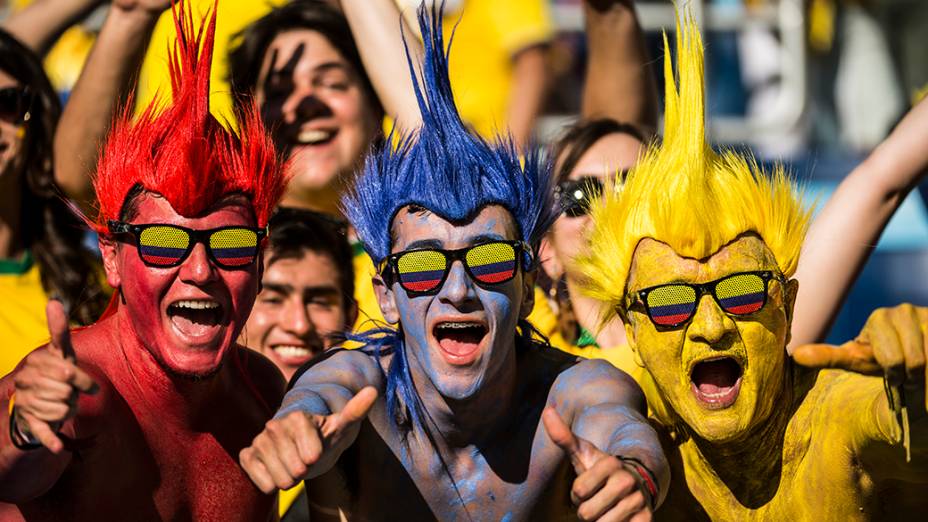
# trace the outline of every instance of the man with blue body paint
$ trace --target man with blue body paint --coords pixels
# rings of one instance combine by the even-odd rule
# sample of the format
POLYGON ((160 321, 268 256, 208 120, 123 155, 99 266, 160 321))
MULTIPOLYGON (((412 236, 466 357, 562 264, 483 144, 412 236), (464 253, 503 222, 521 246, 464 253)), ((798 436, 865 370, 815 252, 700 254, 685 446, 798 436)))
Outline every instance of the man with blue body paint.
POLYGON ((424 124, 418 133, 372 155, 344 204, 345 212, 380 270, 374 281, 385 319, 394 326, 365 334, 363 350, 334 350, 298 373, 280 411, 239 459, 256 486, 268 493, 306 479, 312 519, 387 519, 540 520, 578 516, 586 520, 649 520, 669 481, 668 467, 655 432, 645 420, 646 406, 640 388, 625 374, 602 361, 581 361, 535 340, 526 318, 533 305, 533 286, 539 241, 555 217, 547 167, 533 154, 521 162, 511 142, 490 145, 466 131, 455 108, 448 79, 439 20, 419 12, 426 49, 422 89, 415 85, 424 124))

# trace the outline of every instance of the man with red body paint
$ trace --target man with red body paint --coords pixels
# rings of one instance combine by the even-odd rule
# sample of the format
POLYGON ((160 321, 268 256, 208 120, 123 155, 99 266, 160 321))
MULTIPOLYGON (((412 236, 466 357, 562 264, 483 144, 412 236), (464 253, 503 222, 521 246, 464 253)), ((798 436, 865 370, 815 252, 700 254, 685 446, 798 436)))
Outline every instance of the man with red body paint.
POLYGON ((178 8, 174 16, 179 35, 171 65, 173 103, 157 115, 152 104, 134 124, 129 109, 119 118, 102 153, 95 184, 101 210, 96 224, 108 282, 117 290, 109 309, 95 325, 70 333, 63 307, 54 300, 47 307, 51 343, 31 353, 13 373, 0 381, 0 502, 0 520, 241 520, 275 519, 274 498, 260 493, 239 468, 236 456, 260 431, 281 400, 284 383, 277 369, 264 357, 234 343, 252 307, 260 282, 262 240, 268 217, 286 184, 272 146, 254 109, 241 122, 239 135, 233 135, 210 116, 208 108, 209 76, 216 11, 203 29, 194 33, 192 15, 178 8))

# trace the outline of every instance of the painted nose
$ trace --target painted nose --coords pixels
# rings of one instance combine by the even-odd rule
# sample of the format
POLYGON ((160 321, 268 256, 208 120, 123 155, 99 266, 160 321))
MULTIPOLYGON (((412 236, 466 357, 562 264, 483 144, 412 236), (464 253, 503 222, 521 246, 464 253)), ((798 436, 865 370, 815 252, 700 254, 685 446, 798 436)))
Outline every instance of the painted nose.
POLYGON ((205 245, 198 243, 194 247, 188 257, 182 264, 180 268, 180 276, 181 280, 187 283, 199 286, 203 286, 208 283, 215 281, 218 277, 217 269, 210 260, 207 254, 205 245))
POLYGON ((439 294, 439 299, 444 302, 451 304, 458 308, 463 304, 476 299, 476 294, 473 282, 467 274, 461 261, 454 261, 450 269, 446 279, 439 294))
POLYGON ((713 347, 722 348, 724 339, 737 329, 733 319, 724 312, 710 295, 703 295, 701 298, 687 331, 687 334, 692 341, 705 343, 713 347))

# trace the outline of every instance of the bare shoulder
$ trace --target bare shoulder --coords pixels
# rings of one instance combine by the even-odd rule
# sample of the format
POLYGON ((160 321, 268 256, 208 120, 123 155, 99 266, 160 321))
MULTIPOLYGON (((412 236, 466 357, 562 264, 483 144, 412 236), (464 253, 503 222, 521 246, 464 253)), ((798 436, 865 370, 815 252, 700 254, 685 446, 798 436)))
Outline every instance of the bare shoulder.
POLYGON ((293 376, 291 387, 310 386, 318 384, 336 384, 353 391, 357 391, 366 386, 373 386, 380 389, 383 383, 383 372, 377 357, 357 349, 335 348, 317 357, 308 363, 293 376))
POLYGON ((261 399, 271 408, 277 408, 280 404, 286 390, 286 381, 278 368, 264 355, 241 345, 236 345, 235 348, 243 378, 248 379, 253 385, 255 391, 259 394, 261 399))
POLYGON ((644 395, 639 386, 631 376, 604 360, 588 359, 580 359, 578 362, 559 374, 552 388, 550 399, 559 404, 568 403, 580 408, 601 404, 624 403, 639 409, 644 407, 645 401, 644 395))

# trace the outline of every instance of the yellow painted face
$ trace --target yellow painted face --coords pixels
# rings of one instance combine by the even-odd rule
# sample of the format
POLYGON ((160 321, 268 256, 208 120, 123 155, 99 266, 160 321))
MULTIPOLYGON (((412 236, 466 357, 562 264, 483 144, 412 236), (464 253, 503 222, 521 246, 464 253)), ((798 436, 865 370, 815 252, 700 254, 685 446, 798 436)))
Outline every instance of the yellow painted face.
POLYGON ((667 244, 648 238, 639 242, 633 255, 628 282, 628 296, 636 296, 640 290, 670 283, 707 283, 745 272, 770 271, 776 276, 767 283, 767 299, 763 307, 747 315, 733 315, 725 312, 711 294, 703 294, 696 304, 696 310, 688 321, 676 327, 655 326, 641 302, 629 307, 626 327, 630 343, 642 363, 652 376, 664 400, 699 437, 714 442, 731 441, 767 418, 773 410, 785 377, 786 345, 788 341, 792 307, 798 285, 794 280, 784 283, 773 255, 761 239, 752 233, 738 237, 704 260, 681 257, 667 244))

